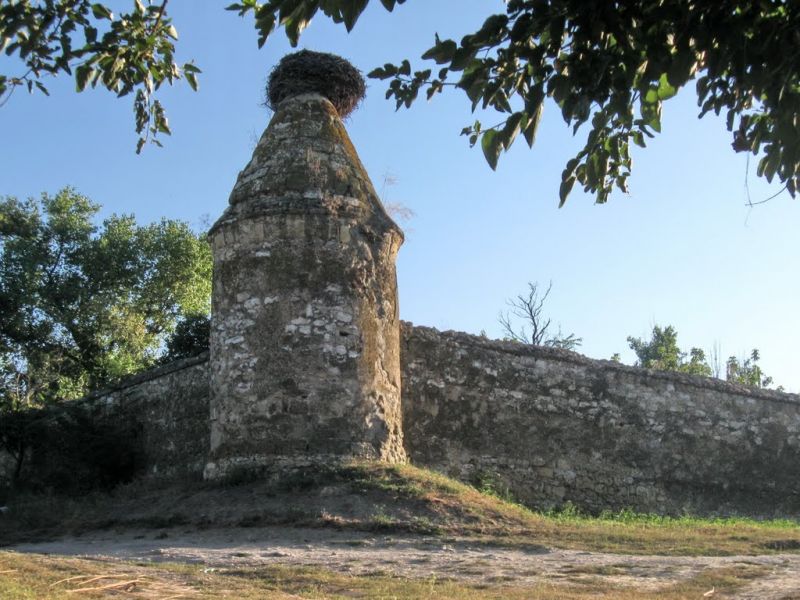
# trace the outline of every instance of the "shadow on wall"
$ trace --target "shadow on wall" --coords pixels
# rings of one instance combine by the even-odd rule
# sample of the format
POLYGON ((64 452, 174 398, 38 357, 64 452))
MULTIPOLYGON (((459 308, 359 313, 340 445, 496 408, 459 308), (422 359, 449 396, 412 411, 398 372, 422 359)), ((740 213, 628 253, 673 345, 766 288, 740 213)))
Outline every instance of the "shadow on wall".
POLYGON ((96 489, 109 490, 119 484, 129 482, 144 472, 145 458, 140 425, 130 421, 99 415, 91 405, 75 402, 47 408, 15 413, 5 416, 0 424, 0 439, 7 455, 3 479, 0 483, 0 503, 12 491, 53 491, 77 495, 96 489))

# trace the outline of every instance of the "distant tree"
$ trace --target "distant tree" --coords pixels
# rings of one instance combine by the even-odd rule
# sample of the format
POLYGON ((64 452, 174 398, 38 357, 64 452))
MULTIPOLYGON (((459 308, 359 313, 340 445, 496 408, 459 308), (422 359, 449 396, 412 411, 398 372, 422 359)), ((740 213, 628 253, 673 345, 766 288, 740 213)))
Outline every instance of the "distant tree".
POLYGON ((210 318, 206 315, 189 315, 180 321, 166 343, 166 350, 161 358, 160 362, 164 364, 176 360, 195 356, 209 349, 210 327, 210 318))
POLYGON ((507 301, 509 308, 505 313, 501 312, 498 319, 506 338, 520 343, 573 350, 581 345, 582 339, 573 333, 563 336, 560 327, 556 333, 551 332, 551 319, 546 317, 543 312, 545 303, 552 289, 552 281, 544 292, 540 291, 538 284, 529 282, 527 295, 520 295, 507 301))
POLYGON ((682 372, 697 375, 710 376, 712 372, 706 359, 705 352, 698 348, 691 348, 688 353, 681 351, 677 343, 677 332, 673 326, 662 327, 654 325, 650 339, 646 340, 629 336, 627 340, 630 348, 634 351, 637 357, 636 366, 658 370, 682 372))
POLYGON ((723 363, 721 346, 719 342, 715 341, 710 350, 709 355, 709 365, 711 369, 711 374, 714 378, 721 379, 723 375, 723 363))
POLYGON ((727 380, 736 383, 762 388, 766 388, 773 384, 773 378, 766 375, 758 364, 761 355, 757 349, 753 349, 749 357, 738 359, 734 356, 730 356, 726 365, 726 374, 727 380))
POLYGON ((100 207, 68 187, 53 196, 44 193, 39 200, 20 201, 10 196, 0 201, 0 410, 13 411, 46 404, 54 400, 80 396, 115 379, 153 364, 179 320, 189 315, 208 314, 210 306, 211 251, 204 236, 197 236, 184 222, 167 220, 139 227, 132 216, 112 216, 98 226, 93 221, 100 207))

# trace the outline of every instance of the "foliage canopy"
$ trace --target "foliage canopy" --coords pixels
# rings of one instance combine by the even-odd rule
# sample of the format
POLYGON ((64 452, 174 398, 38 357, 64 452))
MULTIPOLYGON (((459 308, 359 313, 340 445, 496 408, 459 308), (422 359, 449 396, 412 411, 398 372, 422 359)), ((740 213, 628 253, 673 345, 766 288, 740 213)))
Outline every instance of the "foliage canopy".
MULTIPOLYGON (((734 150, 759 156, 757 173, 771 182, 776 177, 794 197, 800 185, 800 67, 800 5, 780 0, 697 2, 679 0, 594 2, 579 0, 508 0, 505 13, 489 15, 479 30, 458 40, 440 39, 421 57, 434 65, 415 71, 408 60, 376 68, 370 77, 390 80, 387 98, 395 98, 398 108, 411 106, 423 89, 429 99, 449 85, 465 93, 474 108, 491 108, 502 114, 502 122, 487 128, 478 121, 462 130, 473 145, 479 142, 492 169, 520 134, 532 147, 547 97, 556 103, 565 122, 576 132, 585 124, 589 127, 584 148, 568 162, 562 174, 560 201, 562 205, 576 182, 604 203, 615 187, 625 192, 632 165, 630 144, 642 146, 661 129, 662 104, 694 81, 700 117, 710 112, 724 114, 734 150)), ((301 32, 319 11, 351 30, 370 0, 271 0, 263 4, 247 0, 228 7, 243 14, 253 11, 261 45, 276 27, 281 25, 292 44, 297 44, 301 32)), ((406 0, 380 0, 389 12, 406 0)))
POLYGON ((650 341, 632 337, 627 338, 629 346, 637 356, 636 366, 658 370, 675 371, 698 375, 711 376, 712 370, 707 361, 704 350, 692 347, 688 354, 680 349, 677 343, 677 332, 673 326, 662 327, 654 325, 650 341))
MULTIPOLYGON (((730 356, 726 364, 726 374, 727 380, 737 383, 762 388, 766 388, 773 384, 773 378, 765 374, 758 363, 760 359, 760 354, 757 349, 753 349, 749 356, 741 359, 734 356, 730 356)), ((782 386, 779 386, 777 390, 782 391, 782 386)))
POLYGON ((0 73, 0 105, 4 104, 17 87, 25 87, 30 92, 37 91, 50 95, 43 81, 48 76, 60 74, 74 75, 77 92, 100 85, 120 97, 133 93, 136 132, 139 136, 137 153, 148 140, 160 145, 158 134, 171 134, 163 105, 153 95, 164 82, 172 83, 182 77, 196 90, 198 69, 192 62, 179 66, 174 59, 174 43, 179 36, 166 11, 168 0, 146 6, 141 0, 134 0, 132 12, 115 15, 106 4, 87 0, 6 0, 0 4, 0 48, 6 56, 17 57, 23 64, 23 71, 15 75, 0 73))
POLYGON ((0 410, 14 411, 46 404, 54 399, 74 398, 111 381, 152 364, 179 320, 189 315, 207 314, 210 309, 211 254, 206 239, 193 233, 184 222, 165 220, 148 226, 138 226, 132 216, 111 216, 99 226, 93 222, 100 207, 68 187, 53 196, 43 194, 39 200, 20 201, 10 196, 0 201, 0 410))
MULTIPOLYGON (((712 350, 712 360, 713 368, 702 349, 694 347, 687 352, 682 351, 677 344, 677 330, 672 326, 663 327, 655 325, 649 340, 628 336, 627 341, 637 358, 636 366, 661 370, 681 372, 709 377, 720 377, 718 355, 719 351, 712 350)), ((730 356, 725 365, 725 379, 730 382, 754 387, 767 388, 773 384, 773 378, 766 375, 758 363, 761 355, 757 349, 753 349, 748 357, 740 358, 730 356)), ((777 391, 783 391, 783 386, 777 386, 777 391)), ((618 360, 617 354, 614 360, 618 360)))
MULTIPOLYGON (((386 96, 409 108, 423 89, 428 99, 451 86, 464 92, 473 108, 493 109, 501 115, 500 122, 488 127, 477 121, 462 130, 472 145, 479 143, 492 169, 520 135, 532 147, 547 99, 552 99, 575 134, 586 125, 585 147, 565 165, 559 193, 562 205, 576 183, 605 203, 615 188, 627 192, 632 165, 631 144, 643 147, 661 128, 662 105, 690 83, 694 85, 701 117, 710 112, 724 114, 734 150, 758 157, 757 175, 780 182, 795 197, 800 183, 800 4, 781 0, 722 0, 715 2, 687 2, 683 0, 588 2, 581 0, 507 0, 505 13, 491 14, 477 30, 459 40, 434 38, 434 45, 421 56, 429 65, 416 71, 407 59, 372 70, 370 77, 390 80, 386 96)), ((22 74, 0 74, 0 105, 18 86, 47 93, 43 78, 60 73, 73 74, 78 91, 98 84, 122 97, 133 92, 138 150, 149 140, 170 132, 164 109, 154 95, 161 85, 183 78, 196 90, 198 69, 192 62, 178 66, 173 57, 178 34, 167 13, 168 0, 133 0, 133 11, 115 16, 106 3, 86 0, 8 0, 0 5, 0 49, 23 62, 22 74)), ((226 7, 240 15, 254 15, 259 47, 281 25, 292 45, 318 12, 351 30, 370 2, 364 0, 240 0, 226 7)), ((380 0, 388 12, 406 0, 380 0)))

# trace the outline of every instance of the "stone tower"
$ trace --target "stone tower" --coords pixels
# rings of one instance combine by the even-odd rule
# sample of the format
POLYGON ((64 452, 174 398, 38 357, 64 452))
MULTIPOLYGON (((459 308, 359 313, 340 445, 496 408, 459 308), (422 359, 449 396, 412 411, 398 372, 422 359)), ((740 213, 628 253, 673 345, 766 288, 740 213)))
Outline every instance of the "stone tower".
POLYGON ((404 462, 400 401, 399 325, 395 259, 404 236, 382 206, 341 121, 363 96, 364 86, 360 73, 344 60, 330 55, 303 51, 285 57, 271 75, 268 92, 275 114, 231 192, 228 208, 210 230, 214 261, 211 345, 211 447, 205 477, 218 478, 236 468, 264 468, 310 464, 356 458, 404 462))

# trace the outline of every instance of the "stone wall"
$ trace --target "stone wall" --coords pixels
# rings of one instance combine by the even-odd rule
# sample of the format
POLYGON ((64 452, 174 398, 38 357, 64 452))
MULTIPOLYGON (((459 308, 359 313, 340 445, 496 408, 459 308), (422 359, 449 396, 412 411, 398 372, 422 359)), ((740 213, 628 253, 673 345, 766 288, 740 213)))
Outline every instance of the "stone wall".
MULTIPOLYGON (((81 423, 92 425, 91 429, 114 435, 118 433, 123 436, 117 440, 108 440, 116 454, 132 458, 135 464, 129 465, 136 475, 171 479, 200 478, 208 455, 210 435, 209 416, 209 380, 208 357, 207 352, 196 357, 180 360, 125 379, 113 387, 95 392, 84 398, 70 402, 57 411, 51 410, 38 416, 36 421, 50 433, 47 440, 36 440, 27 456, 23 470, 23 480, 41 487, 60 486, 59 480, 65 479, 71 483, 81 469, 74 463, 75 453, 65 449, 58 435, 73 435, 78 443, 85 443, 84 431, 80 429, 81 423), (57 423, 66 423, 67 427, 56 427, 57 423)), ((0 452, 0 488, 10 483, 14 463, 7 454, 0 452)), ((107 456, 96 456, 98 449, 86 448, 80 459, 94 462, 102 469, 113 465, 107 456)))
MULTIPOLYGON (((516 498, 541 509, 570 502, 591 510, 630 508, 661 513, 800 515, 800 397, 734 385, 712 379, 633 368, 608 361, 593 360, 571 352, 499 342, 455 332, 442 332, 405 323, 402 328, 403 424, 406 450, 412 462, 470 482, 487 478, 508 488, 516 498)), ((200 477, 209 449, 209 372, 206 354, 142 374, 84 400, 98 417, 124 419, 137 427, 147 475, 161 477, 200 477)))
POLYGON ((208 452, 210 436, 209 417, 209 384, 208 353, 181 360, 127 379, 114 388, 93 394, 85 400, 106 418, 119 418, 135 424, 143 453, 144 469, 148 475, 159 477, 192 478, 201 476, 208 452))
POLYGON ((715 513, 763 515, 800 515, 800 400, 799 396, 749 388, 707 378, 633 368, 608 361, 592 360, 571 352, 492 341, 464 334, 404 325, 402 340, 404 428, 407 452, 412 461, 466 480, 488 477, 497 479, 522 501, 539 508, 570 502, 592 510, 629 508, 662 513, 715 513))

